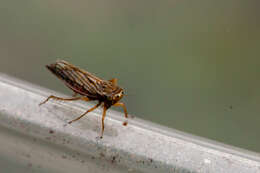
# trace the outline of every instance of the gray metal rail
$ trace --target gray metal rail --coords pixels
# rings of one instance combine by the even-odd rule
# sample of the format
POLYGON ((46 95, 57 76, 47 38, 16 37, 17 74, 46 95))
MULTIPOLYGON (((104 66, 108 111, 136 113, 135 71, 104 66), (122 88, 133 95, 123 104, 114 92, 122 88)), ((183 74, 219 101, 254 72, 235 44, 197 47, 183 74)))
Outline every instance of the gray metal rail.
POLYGON ((260 158, 258 154, 229 146, 167 128, 136 118, 129 120, 128 126, 123 126, 122 123, 124 121, 123 114, 112 110, 108 111, 107 117, 105 121, 105 131, 103 140, 96 138, 100 133, 101 109, 97 110, 71 125, 67 125, 67 122, 79 115, 91 106, 89 103, 73 102, 59 102, 51 101, 40 107, 38 105, 41 101, 54 92, 2 74, 0 74, 0 173, 11 172, 38 172, 58 173, 85 172, 93 173, 104 172, 112 173, 123 172, 145 172, 149 173, 158 172, 172 172, 185 173, 189 172, 204 173, 255 173, 260 172, 260 158))

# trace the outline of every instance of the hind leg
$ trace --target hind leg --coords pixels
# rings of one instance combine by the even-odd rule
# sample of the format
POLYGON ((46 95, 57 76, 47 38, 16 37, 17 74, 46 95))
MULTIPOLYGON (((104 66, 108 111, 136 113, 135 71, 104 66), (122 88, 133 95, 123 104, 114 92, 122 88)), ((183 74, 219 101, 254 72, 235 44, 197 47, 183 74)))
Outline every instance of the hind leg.
POLYGON ((100 106, 101 104, 101 102, 99 102, 99 103, 95 105, 95 106, 88 110, 84 113, 75 119, 74 119, 67 123, 71 124, 73 122, 78 120, 84 116, 88 113, 94 110, 100 106))
POLYGON ((41 106, 43 104, 44 104, 51 99, 63 101, 68 101, 81 100, 88 101, 90 100, 86 97, 81 97, 67 98, 63 98, 52 95, 50 96, 38 105, 41 106))

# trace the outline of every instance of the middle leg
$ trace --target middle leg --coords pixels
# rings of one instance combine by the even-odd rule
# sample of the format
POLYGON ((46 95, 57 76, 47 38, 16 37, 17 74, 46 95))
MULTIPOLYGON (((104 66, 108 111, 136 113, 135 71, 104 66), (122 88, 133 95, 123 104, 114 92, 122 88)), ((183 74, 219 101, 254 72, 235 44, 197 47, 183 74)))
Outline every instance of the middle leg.
POLYGON ((104 104, 102 119, 102 128, 100 138, 103 138, 104 128, 104 121, 106 114, 107 108, 104 104))

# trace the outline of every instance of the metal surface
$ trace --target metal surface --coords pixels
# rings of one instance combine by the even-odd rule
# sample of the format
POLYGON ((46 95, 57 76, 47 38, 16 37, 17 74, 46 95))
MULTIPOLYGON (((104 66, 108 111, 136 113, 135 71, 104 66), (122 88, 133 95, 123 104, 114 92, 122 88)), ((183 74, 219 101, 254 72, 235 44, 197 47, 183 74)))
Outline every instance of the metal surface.
MULTIPOLYGON (((83 172, 106 172, 110 173, 123 172, 190 172, 229 173, 255 173, 260 172, 260 159, 259 155, 255 153, 221 144, 171 129, 166 128, 137 118, 130 119, 127 127, 122 125, 124 119, 122 113, 110 110, 105 121, 105 131, 103 140, 98 138, 101 122, 101 109, 98 109, 80 120, 70 125, 65 123, 79 115, 91 106, 91 104, 79 102, 59 102, 51 101, 39 107, 38 104, 53 92, 10 77, 0 73, 0 172, 17 172, 21 173, 26 172, 46 172, 50 173, 83 172)), ((63 95, 55 93, 55 95, 63 95)))

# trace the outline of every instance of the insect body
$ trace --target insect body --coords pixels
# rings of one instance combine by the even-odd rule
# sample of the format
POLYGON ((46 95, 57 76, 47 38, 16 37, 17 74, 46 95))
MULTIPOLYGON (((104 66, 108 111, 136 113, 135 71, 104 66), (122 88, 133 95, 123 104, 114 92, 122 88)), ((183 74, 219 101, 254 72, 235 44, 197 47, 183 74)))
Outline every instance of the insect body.
MULTIPOLYGON (((101 133, 101 138, 103 137, 104 127, 104 120, 106 115, 106 111, 112 106, 119 106, 123 107, 126 119, 128 116, 125 104, 118 101, 124 96, 123 89, 117 85, 117 79, 103 80, 86 71, 83 70, 67 62, 62 60, 58 60, 55 64, 45 65, 51 72, 64 82, 67 87, 74 91, 74 97, 70 98, 62 98, 51 95, 39 105, 45 104, 48 100, 52 99, 66 101, 82 100, 86 101, 90 101, 97 100, 98 102, 96 105, 72 121, 68 122, 70 124, 73 122, 78 120, 88 113, 94 110, 103 104, 102 128, 101 133), (76 97, 79 93, 80 97, 76 97)), ((127 121, 122 124, 127 125, 127 121)))

